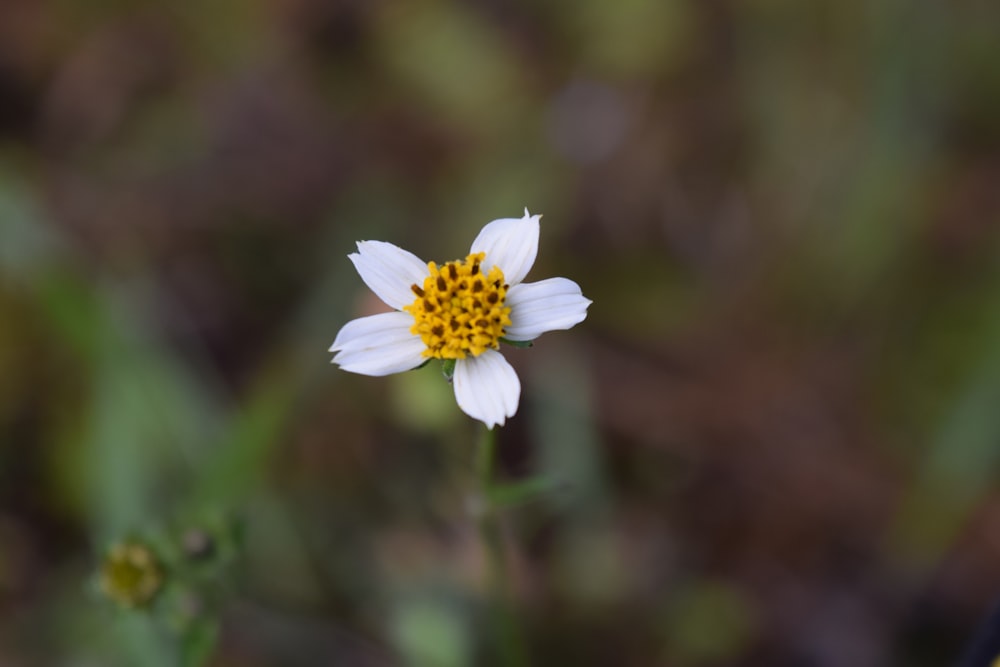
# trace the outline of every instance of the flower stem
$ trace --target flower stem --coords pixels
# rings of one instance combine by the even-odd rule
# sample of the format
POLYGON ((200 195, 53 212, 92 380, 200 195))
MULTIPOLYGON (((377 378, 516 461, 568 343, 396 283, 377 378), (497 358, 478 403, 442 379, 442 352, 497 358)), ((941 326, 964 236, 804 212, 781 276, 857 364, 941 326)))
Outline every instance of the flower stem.
POLYGON ((476 449, 476 468, 482 505, 479 514, 479 529, 483 547, 487 560, 488 588, 491 606, 490 614, 496 648, 496 654, 500 659, 498 664, 513 666, 526 665, 521 635, 513 607, 513 591, 510 583, 500 527, 492 504, 493 476, 495 462, 496 430, 485 429, 476 449))

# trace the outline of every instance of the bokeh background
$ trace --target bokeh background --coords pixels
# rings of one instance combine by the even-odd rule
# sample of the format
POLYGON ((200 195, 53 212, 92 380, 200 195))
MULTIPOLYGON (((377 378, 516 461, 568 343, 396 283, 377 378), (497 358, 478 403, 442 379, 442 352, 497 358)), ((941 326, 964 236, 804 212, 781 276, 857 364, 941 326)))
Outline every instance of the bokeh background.
POLYGON ((185 651, 213 665, 492 665, 512 656, 537 665, 927 666, 950 664, 1000 590, 1000 80, 1000 5, 986 0, 847 2, 836 0, 547 0, 203 0, 196 2, 5 0, 0 6, 0 665, 175 665, 185 651), (460 412, 435 366, 386 379, 350 375, 329 364, 328 347, 343 322, 379 309, 346 258, 357 239, 385 239, 439 262, 462 256, 481 226, 493 218, 519 216, 525 206, 544 215, 539 259, 529 279, 571 276, 595 302, 585 323, 508 354, 524 381, 521 409, 498 436, 502 479, 549 479, 546 494, 501 514, 522 647, 503 651, 491 630, 484 555, 469 507, 476 424, 460 412), (106 547, 125 538, 170 545, 194 529, 217 539, 231 525, 234 556, 215 580, 174 581, 153 610, 117 610, 92 584, 106 547))

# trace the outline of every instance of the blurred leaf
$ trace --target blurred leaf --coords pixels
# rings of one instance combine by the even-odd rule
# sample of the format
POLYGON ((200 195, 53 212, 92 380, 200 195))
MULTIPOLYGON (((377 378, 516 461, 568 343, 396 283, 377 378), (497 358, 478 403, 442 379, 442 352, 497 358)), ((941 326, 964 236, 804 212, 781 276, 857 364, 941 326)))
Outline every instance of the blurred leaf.
POLYGON ((528 354, 533 354, 528 383, 524 387, 525 398, 532 402, 532 426, 535 438, 541 448, 538 465, 540 474, 549 483, 565 486, 567 493, 547 496, 546 501, 580 516, 591 514, 604 506, 607 500, 600 440, 593 420, 592 389, 585 356, 575 351, 569 338, 561 336, 558 345, 540 344, 528 354))
POLYGON ((471 664, 470 653, 465 617, 461 611, 438 596, 429 595, 417 597, 407 597, 400 601, 395 611, 393 622, 393 637, 398 650, 403 658, 403 663, 415 667, 463 667, 471 664))
POLYGON ((491 505, 496 508, 510 507, 531 502, 539 499, 559 486, 555 480, 548 477, 536 477, 530 479, 509 483, 494 484, 489 490, 488 494, 491 505))
POLYGON ((312 542, 307 542, 302 523, 303 519, 294 513, 294 508, 288 506, 285 500, 276 494, 259 491, 246 504, 246 513, 254 519, 246 523, 244 567, 242 580, 253 596, 262 595, 267 598, 302 605, 320 604, 330 592, 326 587, 327 568, 320 555, 311 551, 312 542))
POLYGON ((688 3, 668 0, 625 0, 615 3, 609 3, 598 0, 574 0, 561 6, 565 22, 574 28, 578 48, 577 55, 578 61, 597 75, 612 78, 625 78, 645 76, 660 76, 673 70, 686 53, 691 44, 693 16, 688 3))
POLYGON ((906 491, 893 533, 891 544, 900 560, 926 569, 938 560, 962 529, 974 506, 990 488, 1000 468, 1000 420, 1000 355, 993 354, 975 373, 964 392, 959 395, 950 413, 943 421, 906 491))
POLYGON ((187 667, 198 667, 204 665, 213 652, 216 644, 219 632, 218 622, 213 619, 200 619, 191 624, 183 636, 181 642, 182 666, 187 667))
POLYGON ((118 646, 124 649, 127 659, 124 664, 137 667, 174 667, 177 663, 178 649, 173 638, 164 632, 158 621, 154 616, 144 613, 127 613, 123 612, 115 615, 112 630, 120 639, 118 646))
POLYGON ((456 407, 452 385, 445 379, 439 371, 445 364, 440 365, 435 362, 425 369, 395 375, 391 379, 393 412, 401 424, 417 431, 432 433, 441 433, 458 418, 459 413, 456 407))
POLYGON ((462 5, 439 3, 401 3, 386 7, 380 18, 380 54, 407 87, 415 91, 416 95, 407 96, 410 103, 421 105, 434 114, 453 123, 481 132, 507 124, 524 108, 517 68, 511 52, 493 26, 462 5))
POLYGON ((69 342, 85 362, 93 362, 99 353, 98 346, 102 335, 106 334, 106 322, 102 304, 96 292, 80 281, 79 277, 65 271, 53 271, 38 280, 35 284, 38 300, 55 331, 69 342))
POLYGON ((228 426, 226 435, 204 467, 189 501, 193 507, 226 507, 242 500, 263 481, 268 471, 268 461, 295 404, 295 393, 286 377, 281 373, 261 378, 256 390, 240 408, 235 411, 228 426))
POLYGON ((56 238, 44 223, 44 219, 31 182, 13 174, 18 173, 6 164, 0 161, 0 236, 4 239, 0 243, 0 279, 10 278, 30 284, 40 269, 47 268, 58 255, 56 238))
POLYGON ((177 19, 182 27, 187 48, 200 60, 203 67, 209 70, 218 67, 224 70, 241 71, 252 61, 276 46, 273 42, 274 34, 269 28, 270 17, 265 5, 243 3, 238 0, 207 0, 193 4, 179 4, 171 6, 171 15, 177 19))

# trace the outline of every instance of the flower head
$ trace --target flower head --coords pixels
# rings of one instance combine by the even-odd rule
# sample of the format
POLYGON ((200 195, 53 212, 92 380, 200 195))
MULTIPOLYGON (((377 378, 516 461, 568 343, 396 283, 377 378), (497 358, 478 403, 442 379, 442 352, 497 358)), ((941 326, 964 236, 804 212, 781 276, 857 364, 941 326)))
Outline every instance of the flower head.
POLYGON ((466 258, 438 265, 434 262, 427 263, 389 242, 361 241, 350 258, 367 286, 394 311, 356 319, 343 326, 330 349, 334 362, 347 371, 378 377, 412 369, 435 357, 454 364, 453 382, 457 403, 464 412, 492 428, 517 412, 521 385, 514 370, 498 350, 501 342, 528 342, 547 331, 567 329, 584 320, 591 301, 584 297, 577 283, 561 277, 530 283, 523 282, 537 255, 540 216, 525 212, 524 217, 493 220, 479 232, 466 258))
POLYGON ((106 596, 125 608, 135 608, 145 606, 155 597, 163 582, 163 570, 158 560, 150 548, 140 542, 122 542, 111 546, 104 558, 100 568, 99 583, 100 589, 106 596))

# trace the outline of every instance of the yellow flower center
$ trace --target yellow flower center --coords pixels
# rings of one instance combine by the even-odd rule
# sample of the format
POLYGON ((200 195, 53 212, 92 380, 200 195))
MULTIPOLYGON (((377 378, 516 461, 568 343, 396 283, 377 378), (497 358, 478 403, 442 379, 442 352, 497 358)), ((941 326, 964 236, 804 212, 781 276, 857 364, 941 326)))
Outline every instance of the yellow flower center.
POLYGON ((505 326, 512 324, 509 316, 511 309, 504 304, 508 286, 500 269, 494 265, 486 275, 481 272, 480 266, 486 254, 482 252, 468 255, 467 259, 450 262, 439 268, 434 262, 428 262, 429 274, 422 287, 415 284, 410 287, 417 298, 412 304, 402 309, 415 317, 411 332, 420 336, 426 346, 423 356, 444 359, 464 359, 467 355, 478 356, 490 348, 497 349, 505 326))
POLYGON ((163 575, 157 559, 149 548, 139 543, 122 543, 114 545, 105 557, 101 570, 100 585, 105 595, 124 607, 140 607, 151 601, 161 586, 163 575))

